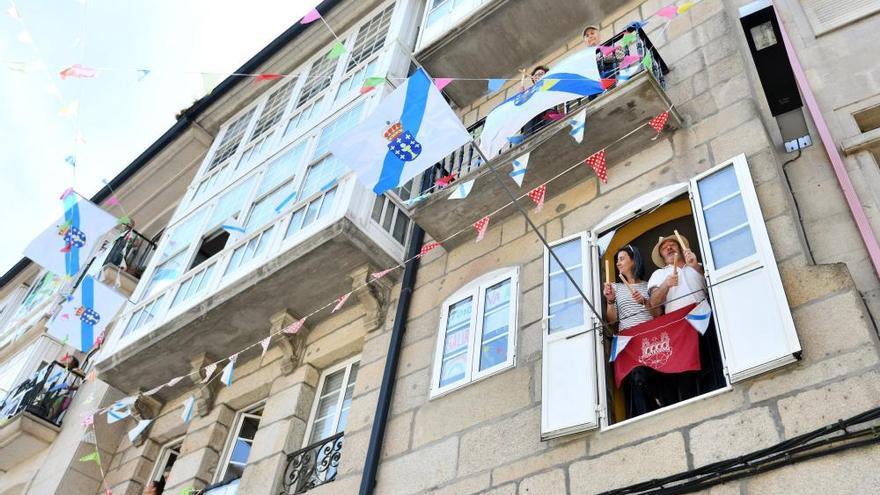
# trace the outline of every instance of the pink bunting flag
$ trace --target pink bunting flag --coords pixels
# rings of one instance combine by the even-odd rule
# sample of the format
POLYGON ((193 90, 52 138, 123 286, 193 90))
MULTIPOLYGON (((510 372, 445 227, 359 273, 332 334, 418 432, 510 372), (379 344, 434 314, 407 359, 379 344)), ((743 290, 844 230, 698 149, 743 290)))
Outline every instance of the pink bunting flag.
POLYGON ((647 124, 651 127, 656 131, 658 135, 663 129, 668 119, 669 111, 667 110, 658 115, 650 120, 647 124))
POLYGON ((417 257, 420 258, 427 254, 427 253, 440 246, 439 242, 432 241, 423 245, 417 257))
POLYGON ((336 299, 336 304, 330 313, 334 313, 341 309, 343 305, 347 302, 352 293, 350 292, 336 299))
POLYGON ((61 313, 61 318, 67 320, 69 320, 69 314, 67 313, 63 313, 62 315, 61 313))
POLYGON ((321 14, 319 13, 317 9, 312 9, 300 20, 300 24, 309 24, 321 18, 321 14))
POLYGON ((80 64, 75 64, 60 71, 59 74, 62 80, 69 78, 93 78, 97 73, 96 69, 83 66, 80 64))
POLYGON ((305 322, 305 318, 302 318, 289 325, 281 331, 284 333, 289 334, 296 334, 301 328, 305 322))
POLYGON ((120 204, 119 199, 114 196, 110 196, 105 203, 106 206, 119 206, 120 204))
POLYGON ((490 219, 490 216, 486 216, 481 219, 475 223, 473 225, 477 232, 476 242, 480 242, 484 237, 487 230, 490 219))
POLYGON ((678 15, 678 8, 674 5, 669 5, 662 8, 655 13, 656 16, 662 17, 666 18, 670 20, 678 15))
POLYGON ((67 187, 69 188, 65 189, 59 199, 64 199, 69 195, 73 193, 74 191, 72 187, 67 187))
POLYGON ((88 413, 83 416, 81 423, 82 428, 88 428, 94 424, 94 413, 88 413))
POLYGON ((591 155, 585 161, 594 171, 598 177, 603 183, 607 183, 607 171, 605 155, 605 149, 603 149, 591 155))
POLYGON ((379 272, 375 272, 371 274, 372 280, 370 281, 375 281, 380 279, 382 278, 393 270, 398 267, 392 267, 390 268, 379 272))
POLYGON ((265 355, 268 349, 271 342, 271 336, 264 338, 260 343, 262 348, 262 352, 261 357, 265 355))
POLYGON ((445 87, 449 85, 454 79, 452 78, 435 78, 434 83, 438 90, 442 91, 445 87))
POLYGON ((597 48, 605 58, 606 57, 613 55, 616 49, 616 46, 612 46, 600 45, 597 48))
POLYGON ((627 55, 621 60, 620 64, 620 68, 625 68, 633 64, 638 62, 641 58, 637 55, 627 55))
POLYGON ((216 370, 217 366, 217 363, 214 363, 210 364, 204 368, 205 374, 204 378, 202 379, 201 383, 207 383, 211 378, 216 370))
POLYGON ((528 197, 536 204, 536 213, 541 211, 544 204, 544 201, 546 189, 546 184, 541 184, 543 185, 537 187, 528 193, 528 197))

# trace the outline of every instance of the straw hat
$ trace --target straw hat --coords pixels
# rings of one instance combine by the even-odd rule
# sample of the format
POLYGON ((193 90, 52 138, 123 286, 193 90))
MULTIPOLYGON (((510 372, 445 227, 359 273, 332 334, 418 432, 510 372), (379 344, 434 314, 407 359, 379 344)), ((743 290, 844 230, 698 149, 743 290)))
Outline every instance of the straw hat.
MULTIPOLYGON (((674 235, 663 237, 659 237, 658 241, 652 251, 652 260, 658 268, 665 268, 667 265, 664 260, 659 251, 662 244, 666 241, 671 240, 679 244, 677 237, 674 235)), ((685 246, 680 246, 681 250, 690 249, 688 240, 684 235, 678 234, 685 246)))

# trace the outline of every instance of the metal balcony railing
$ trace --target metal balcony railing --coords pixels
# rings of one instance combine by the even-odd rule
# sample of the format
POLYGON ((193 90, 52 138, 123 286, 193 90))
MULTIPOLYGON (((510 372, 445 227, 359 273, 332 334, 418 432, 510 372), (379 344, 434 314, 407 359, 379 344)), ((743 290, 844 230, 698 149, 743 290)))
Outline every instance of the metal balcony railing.
POLYGON ((117 266, 123 271, 139 279, 144 272, 152 256, 156 249, 156 244, 142 235, 134 229, 129 229, 115 240, 109 250, 103 264, 104 266, 109 265, 117 266))
POLYGON ((282 482, 282 490, 281 495, 295 495, 304 493, 313 488, 333 481, 336 476, 342 449, 344 432, 335 435, 290 454, 287 459, 287 465, 282 482))
MULTIPOLYGON (((480 138, 485 122, 485 117, 467 128, 474 140, 455 151, 417 177, 413 183, 423 185, 415 196, 427 196, 439 190, 435 185, 438 179, 454 174, 458 180, 484 164, 474 143, 480 138), (423 175, 430 175, 429 179, 422 180, 423 175)), ((529 138, 555 122, 579 111, 587 105, 601 99, 604 95, 600 94, 592 98, 583 98, 567 102, 556 109, 534 119, 523 128, 520 135, 522 139, 513 141, 499 151, 501 153, 529 142, 529 138)), ((623 55, 637 55, 643 58, 646 53, 651 53, 651 72, 661 85, 665 88, 665 78, 668 68, 642 28, 630 29, 637 34, 636 41, 623 48, 623 55)), ((603 78, 616 80, 608 89, 624 84, 629 79, 646 70, 642 62, 637 62, 621 70, 618 59, 606 60, 600 63, 600 73, 603 78)), ((619 42, 628 33, 624 30, 601 44, 610 47, 619 42)))
POLYGON ((55 361, 36 372, 29 378, 10 391, 0 406, 0 421, 5 421, 22 412, 26 412, 49 422, 59 427, 67 410, 84 377, 80 371, 66 368, 63 364, 55 361))

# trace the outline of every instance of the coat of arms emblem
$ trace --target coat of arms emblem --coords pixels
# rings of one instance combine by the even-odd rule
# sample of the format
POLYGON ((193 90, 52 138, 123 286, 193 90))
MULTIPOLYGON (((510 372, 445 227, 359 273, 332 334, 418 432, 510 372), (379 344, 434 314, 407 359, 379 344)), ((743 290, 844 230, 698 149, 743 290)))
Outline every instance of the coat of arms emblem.
POLYGON ((92 309, 81 306, 75 310, 76 317, 77 315, 83 323, 89 324, 93 326, 97 324, 100 320, 100 315, 92 309))
POLYGON ((673 353, 670 338, 667 332, 663 332, 660 336, 653 338, 647 337, 642 340, 642 351, 639 358, 639 362, 655 369, 663 367, 669 360, 673 353))
POLYGON ((387 145, 388 149, 398 158, 406 162, 415 160, 422 151, 422 146, 409 131, 404 129, 401 123, 397 122, 393 124, 385 122, 390 125, 384 133, 385 139, 389 141, 387 145))
POLYGON ((60 226, 59 229, 58 234, 63 238, 66 248, 74 247, 81 248, 83 247, 87 240, 85 232, 67 223, 60 226))

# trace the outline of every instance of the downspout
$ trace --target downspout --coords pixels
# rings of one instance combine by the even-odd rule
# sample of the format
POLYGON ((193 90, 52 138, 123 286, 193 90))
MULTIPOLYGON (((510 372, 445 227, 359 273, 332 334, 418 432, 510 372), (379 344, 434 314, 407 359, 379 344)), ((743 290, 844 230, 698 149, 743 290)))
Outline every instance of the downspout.
POLYGON ((406 325, 406 319, 420 259, 415 256, 419 253, 424 237, 424 231, 415 223, 405 259, 409 260, 406 265, 401 288, 381 385, 363 471, 359 493, 361 495, 371 495, 373 492, 384 439, 384 435, 391 404, 395 382, 395 378, 406 325))
POLYGON ((849 176, 840 153, 836 147, 826 121, 820 110, 805 73, 791 42, 781 16, 774 2, 773 6, 788 57, 805 103, 817 129, 823 145, 830 160, 834 171, 867 250, 876 274, 880 277, 880 245, 870 224, 849 176))

